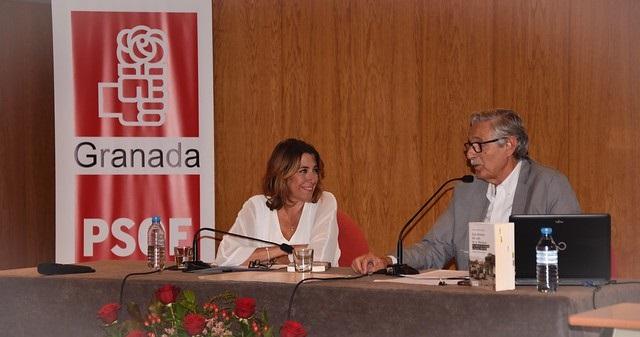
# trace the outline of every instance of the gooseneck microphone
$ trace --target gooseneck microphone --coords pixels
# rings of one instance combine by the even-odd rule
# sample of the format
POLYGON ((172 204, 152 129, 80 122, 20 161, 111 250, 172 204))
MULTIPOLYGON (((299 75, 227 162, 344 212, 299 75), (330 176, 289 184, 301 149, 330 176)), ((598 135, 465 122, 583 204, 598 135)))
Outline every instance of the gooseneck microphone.
POLYGON ((294 248, 290 245, 284 243, 280 244, 270 241, 238 234, 217 229, 209 228, 201 228, 194 234, 192 244, 194 257, 194 261, 187 262, 187 267, 186 271, 189 271, 201 269, 212 268, 209 264, 199 260, 198 249, 198 239, 202 231, 210 231, 216 233, 220 233, 232 236, 259 242, 271 244, 279 247, 283 251, 289 254, 293 253, 294 248))
POLYGON ((474 181, 474 176, 470 175, 466 175, 461 177, 450 179, 443 183, 438 189, 419 209, 406 223, 402 228, 399 234, 397 244, 397 263, 387 267, 387 274, 398 276, 403 275, 418 274, 419 272, 415 269, 403 263, 403 242, 404 238, 410 229, 415 225, 414 221, 425 208, 440 192, 446 185, 454 181, 461 181, 465 183, 470 183, 474 181))

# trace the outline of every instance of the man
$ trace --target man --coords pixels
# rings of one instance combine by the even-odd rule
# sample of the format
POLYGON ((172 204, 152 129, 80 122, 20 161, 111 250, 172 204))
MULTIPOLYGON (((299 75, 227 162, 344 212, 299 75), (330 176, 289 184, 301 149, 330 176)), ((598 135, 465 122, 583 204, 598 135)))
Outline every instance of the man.
MULTIPOLYGON (((567 179, 563 174, 534 162, 528 156, 528 136, 520 117, 513 110, 498 109, 472 113, 468 137, 468 142, 464 144, 468 163, 476 177, 473 183, 458 184, 455 189, 453 198, 444 214, 439 217, 432 229, 421 241, 403 251, 403 262, 417 269, 442 268, 455 257, 458 270, 468 270, 468 223, 476 221, 496 223, 507 222, 510 214, 573 214, 581 212, 576 196, 567 179)), ((352 270, 361 273, 371 273, 396 262, 396 258, 392 256, 382 257, 369 253, 355 259, 352 264, 352 270)))

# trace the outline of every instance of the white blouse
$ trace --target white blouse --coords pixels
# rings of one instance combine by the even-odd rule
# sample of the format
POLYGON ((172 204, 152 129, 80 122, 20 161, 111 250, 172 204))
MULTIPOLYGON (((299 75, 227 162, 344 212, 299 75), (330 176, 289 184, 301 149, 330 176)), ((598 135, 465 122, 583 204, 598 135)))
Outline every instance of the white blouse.
MULTIPOLYGON (((279 244, 284 243, 291 245, 305 244, 314 249, 314 261, 331 262, 332 266, 337 266, 340 255, 340 250, 338 246, 337 203, 335 198, 331 193, 324 191, 317 203, 305 203, 302 212, 297 228, 290 240, 286 240, 282 234, 276 210, 270 210, 266 205, 267 198, 263 195, 256 195, 247 200, 240 211, 230 232, 274 242, 279 244)), ((246 261, 256 248, 270 246, 264 243, 225 235, 219 247, 215 261, 217 266, 237 266, 246 261)))

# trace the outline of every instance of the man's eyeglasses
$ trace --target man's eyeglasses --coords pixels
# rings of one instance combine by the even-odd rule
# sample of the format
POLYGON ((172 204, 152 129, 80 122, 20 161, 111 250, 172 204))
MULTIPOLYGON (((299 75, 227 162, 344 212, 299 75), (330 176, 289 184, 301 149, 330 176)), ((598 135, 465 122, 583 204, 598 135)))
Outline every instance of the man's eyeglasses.
POLYGON ((465 154, 471 148, 473 148, 474 152, 477 153, 481 153, 483 149, 482 145, 496 142, 506 138, 507 137, 500 137, 494 139, 482 142, 466 142, 464 145, 465 154))

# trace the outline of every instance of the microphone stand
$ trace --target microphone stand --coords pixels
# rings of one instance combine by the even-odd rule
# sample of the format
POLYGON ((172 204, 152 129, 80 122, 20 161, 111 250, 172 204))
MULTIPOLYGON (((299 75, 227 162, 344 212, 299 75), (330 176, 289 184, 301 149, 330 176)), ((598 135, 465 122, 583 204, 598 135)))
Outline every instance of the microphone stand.
POLYGON ((187 267, 184 271, 190 271, 194 270, 211 268, 211 265, 203 261, 199 260, 198 247, 198 239, 202 231, 210 231, 216 233, 221 233, 223 234, 255 241, 271 244, 279 247, 280 249, 289 254, 293 253, 294 248, 290 245, 284 243, 278 244, 274 242, 261 239, 238 234, 220 230, 211 228, 201 228, 196 231, 193 237, 192 246, 193 247, 194 261, 187 262, 187 267))
POLYGON ((387 274, 395 276, 406 275, 412 275, 420 273, 415 268, 403 263, 403 242, 404 238, 410 229, 416 224, 412 223, 425 208, 440 192, 445 186, 451 182, 460 180, 466 183, 474 182, 474 177, 470 175, 464 175, 466 176, 450 179, 443 183, 439 188, 420 208, 407 222, 403 227, 400 232, 397 243, 397 263, 387 267, 387 274))

